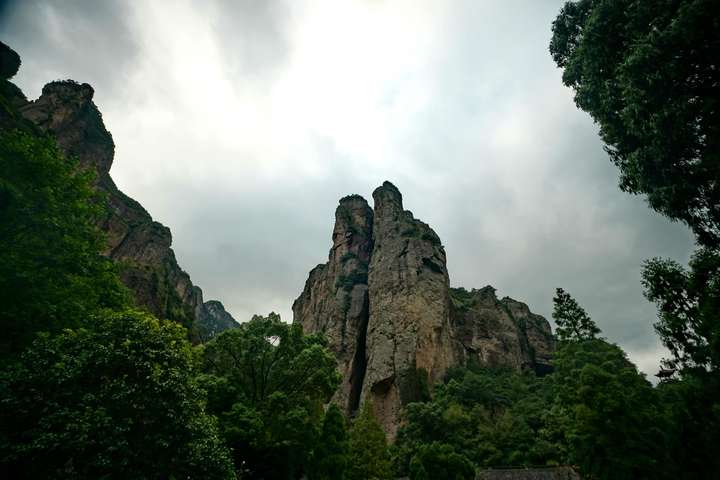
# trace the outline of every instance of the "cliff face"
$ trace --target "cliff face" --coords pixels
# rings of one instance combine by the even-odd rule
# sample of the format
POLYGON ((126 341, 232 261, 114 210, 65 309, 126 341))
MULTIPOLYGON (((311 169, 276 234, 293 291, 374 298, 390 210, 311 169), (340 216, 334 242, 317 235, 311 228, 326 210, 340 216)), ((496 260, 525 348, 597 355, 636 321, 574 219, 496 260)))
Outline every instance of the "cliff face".
MULTIPOLYGON (((28 102, 17 87, 3 79, 3 91, 14 93, 3 97, 10 100, 8 105, 2 105, 2 128, 18 127, 22 123, 33 125, 35 130, 53 135, 64 154, 77 158, 81 168, 94 170, 96 174, 95 186, 106 194, 109 209, 106 217, 99 220, 98 227, 105 232, 107 239, 105 254, 119 264, 122 280, 134 294, 137 303, 159 317, 177 321, 191 329, 194 339, 199 341, 211 337, 223 329, 232 327, 236 324, 219 302, 204 303, 201 288, 193 285, 188 274, 181 269, 171 248, 172 238, 168 228, 152 219, 149 213, 137 202, 121 192, 109 176, 114 156, 114 142, 103 122, 101 114, 92 100, 94 91, 90 85, 67 81, 48 83, 37 100, 28 102)), ((3 60, 15 58, 5 50, 13 51, 0 44, 3 60)))
POLYGON ((349 414, 358 408, 366 369, 365 344, 369 313, 368 278, 369 263, 372 247, 373 212, 363 198, 358 196, 351 196, 341 199, 335 213, 335 224, 332 236, 333 245, 330 251, 328 262, 313 269, 301 295, 293 304, 294 318, 301 319, 306 332, 324 332, 336 356, 343 381, 333 399, 339 405, 343 405, 349 414))
POLYGON ((401 405, 422 399, 427 384, 440 381, 448 367, 455 363, 449 320, 449 281, 444 250, 438 237, 429 226, 415 219, 409 211, 403 210, 402 196, 393 184, 386 182, 373 193, 375 208, 373 227, 375 243, 372 253, 369 272, 369 299, 371 308, 367 334, 367 370, 363 393, 364 400, 372 400, 376 416, 393 436, 401 405))
POLYGON ((549 324, 542 316, 533 314, 525 304, 509 298, 497 299, 494 287, 488 286, 481 289, 474 289, 469 292, 461 288, 451 290, 452 307, 451 314, 451 322, 459 363, 466 365, 471 364, 495 367, 520 369, 530 368, 541 374, 551 371, 550 360, 555 346, 549 324))
POLYGON ((363 401, 372 400, 375 414, 391 438, 396 434, 402 405, 428 397, 431 385, 442 380, 449 367, 472 364, 520 369, 527 368, 543 373, 548 371, 554 346, 549 324, 543 317, 531 313, 527 306, 508 297, 498 300, 492 287, 469 291, 450 288, 444 249, 439 238, 431 228, 403 209, 402 196, 393 184, 386 182, 373 193, 374 210, 359 196, 344 197, 337 208, 332 247, 328 262, 312 270, 302 293, 293 305, 294 321, 302 324, 306 333, 325 333, 338 358, 343 381, 333 400, 352 415, 363 401))

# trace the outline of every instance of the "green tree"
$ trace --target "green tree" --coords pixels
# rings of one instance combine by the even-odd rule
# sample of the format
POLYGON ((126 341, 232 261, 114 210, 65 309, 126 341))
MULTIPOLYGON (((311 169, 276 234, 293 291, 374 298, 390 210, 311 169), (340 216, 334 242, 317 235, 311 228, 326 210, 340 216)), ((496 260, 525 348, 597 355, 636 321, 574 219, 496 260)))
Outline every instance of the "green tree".
POLYGON ((308 473, 308 479, 313 480, 344 480, 348 458, 348 438, 345 417, 337 405, 331 404, 326 411, 318 444, 313 453, 312 465, 308 473))
POLYGON ((661 417, 665 422, 666 427, 667 449, 671 452, 670 459, 663 467, 668 470, 668 478, 685 480, 714 478, 720 470, 720 458, 717 454, 717 447, 720 443, 720 378, 698 369, 683 372, 682 378, 664 379, 657 388, 660 397, 661 417))
POLYGON ((384 480, 392 478, 390 456, 385 433, 373 414, 373 407, 372 402, 366 399, 357 417, 353 422, 349 434, 349 458, 346 479, 351 480, 384 480))
POLYGON ((555 297, 553 299, 554 308, 552 315, 556 324, 556 337, 561 341, 593 339, 601 331, 575 299, 561 288, 557 288, 555 297))
POLYGON ((692 258, 689 271, 676 262, 657 258, 646 262, 643 274, 643 283, 647 298, 658 305, 659 320, 654 327, 674 358, 666 360, 668 368, 700 368, 716 372, 720 372, 720 252, 709 249, 699 249, 692 258))
POLYGON ((205 414, 204 393, 196 386, 194 355, 182 327, 137 311, 126 311, 119 313, 107 313, 92 319, 91 328, 68 329, 54 336, 43 334, 23 354, 20 361, 0 373, 0 462, 7 478, 129 478, 146 479, 169 478, 234 478, 229 452, 222 444, 214 418, 205 414))
POLYGON ((119 281, 112 263, 100 255, 104 242, 93 222, 103 211, 103 203, 91 187, 91 174, 79 170, 76 163, 62 155, 53 140, 18 131, 0 131, 0 305, 0 323, 3 333, 0 343, 0 358, 15 355, 28 345, 39 331, 58 332, 63 328, 80 326, 85 319, 104 308, 121 308, 129 302, 129 296, 119 281))
POLYGON ((437 479, 441 478, 451 480, 474 480, 475 476, 475 469, 472 463, 464 456, 456 452, 450 445, 435 442, 421 446, 411 460, 409 471, 411 480, 422 480, 437 479))
POLYGON ((569 459, 571 463, 579 466, 582 474, 588 478, 615 480, 663 479, 667 461, 663 444, 664 438, 662 432, 664 424, 656 395, 651 385, 629 360, 620 348, 599 339, 584 339, 564 343, 558 350, 554 361, 557 401, 556 418, 560 419, 568 447, 569 459))
POLYGON ((720 56, 720 6, 716 0, 580 0, 566 3, 553 24, 550 51, 557 65, 563 69, 563 83, 574 89, 576 105, 591 115, 600 126, 600 134, 607 145, 606 149, 620 172, 620 188, 630 193, 646 195, 651 207, 672 219, 683 221, 693 229, 701 245, 720 247, 720 82, 717 60, 720 56))
POLYGON ((220 420, 221 430, 227 444, 232 448, 237 472, 248 478, 293 478, 307 469, 311 454, 317 443, 323 414, 323 406, 331 397, 339 382, 335 358, 327 348, 325 339, 312 335, 303 335, 300 324, 288 324, 281 321, 279 315, 272 313, 267 317, 255 316, 238 328, 224 332, 202 347, 203 383, 208 392, 208 407, 220 420))
POLYGON ((523 466, 565 463, 563 438, 548 420, 554 397, 553 379, 549 376, 538 378, 533 373, 499 369, 455 368, 448 371, 446 384, 435 386, 432 401, 409 404, 404 411, 404 420, 394 448, 396 474, 418 476, 424 471, 434 479, 424 459, 428 455, 422 453, 424 448, 434 443, 445 445, 454 452, 470 461, 476 468, 506 466, 523 466))
POLYGON ((677 374, 673 378, 665 379, 659 387, 664 409, 663 417, 670 420, 668 432, 670 448, 674 452, 670 466, 676 479, 712 478, 720 468, 720 459, 715 452, 720 440, 720 252, 704 247, 694 254, 688 270, 672 260, 654 259, 646 262, 643 275, 646 296, 657 304, 659 317, 655 327, 663 342, 672 355, 663 362, 668 370, 677 374))

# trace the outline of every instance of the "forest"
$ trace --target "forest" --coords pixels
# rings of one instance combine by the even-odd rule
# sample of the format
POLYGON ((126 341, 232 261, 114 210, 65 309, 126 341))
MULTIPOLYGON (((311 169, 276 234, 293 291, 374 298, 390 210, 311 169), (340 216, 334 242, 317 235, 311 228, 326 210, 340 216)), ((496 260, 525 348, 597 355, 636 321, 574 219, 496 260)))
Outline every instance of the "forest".
POLYGON ((646 258, 641 279, 645 297, 657 306, 656 333, 669 352, 654 383, 638 370, 621 347, 607 340, 591 315, 572 297, 573 284, 557 288, 553 299, 556 349, 549 374, 471 364, 449 368, 440 384, 422 386, 417 399, 404 405, 397 437, 388 439, 368 400, 350 417, 331 400, 342 380, 328 339, 280 319, 278 314, 258 315, 201 343, 186 326, 141 308, 121 279, 121 266, 104 256, 106 238, 96 225, 109 214, 107 198, 95 188, 99 177, 64 153, 56 140, 22 118, 15 103, 16 88, 10 81, 20 63, 15 53, 3 43, 0 96, 0 317, 0 473, 4 478, 271 479, 474 479, 483 469, 570 466, 584 479, 711 479, 720 476, 720 109, 720 5, 714 0, 579 0, 566 3, 553 23, 549 54, 562 73, 562 82, 573 91, 576 105, 596 122, 609 159, 618 170, 620 190, 646 199, 648 208, 691 229, 697 246, 688 266, 666 258, 646 258))

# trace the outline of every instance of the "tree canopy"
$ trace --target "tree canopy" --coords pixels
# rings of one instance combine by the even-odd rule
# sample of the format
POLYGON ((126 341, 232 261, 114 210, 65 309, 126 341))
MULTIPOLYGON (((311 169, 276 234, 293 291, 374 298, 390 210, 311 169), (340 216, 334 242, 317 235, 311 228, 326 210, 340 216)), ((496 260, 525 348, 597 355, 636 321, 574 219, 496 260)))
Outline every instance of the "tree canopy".
POLYGON ((223 437, 232 450, 236 466, 247 478, 291 478, 308 467, 313 449, 317 443, 323 415, 323 404, 329 400, 339 382, 335 358, 326 347, 326 342, 321 336, 303 335, 301 325, 283 323, 277 314, 272 313, 267 317, 255 316, 238 328, 225 331, 202 348, 203 384, 208 391, 209 410, 219 418, 223 437))
POLYGON ((555 335, 560 341, 593 339, 601 331, 584 310, 570 294, 566 292, 561 288, 557 288, 555 297, 553 299, 553 315, 556 325, 555 335))
POLYGON ((352 423, 349 434, 349 452, 346 476, 347 480, 389 480, 392 476, 392 466, 385 432, 373 414, 373 403, 369 400, 365 400, 357 416, 352 423))
POLYGON ((23 353, 20 361, 0 374, 0 463, 10 478, 133 478, 144 479, 169 478, 234 478, 229 452, 222 442, 214 419, 205 413, 204 394, 197 386, 193 352, 183 327, 137 311, 101 314, 92 319, 92 328, 68 329, 57 335, 44 334, 23 353))
POLYGON ((563 69, 563 83, 574 90, 576 104, 591 115, 600 126, 600 132, 612 160, 620 169, 620 187, 627 192, 646 195, 651 207, 673 219, 683 221, 692 228, 701 244, 708 246, 720 246, 720 71, 720 6, 716 0, 581 0, 566 3, 553 24, 550 51, 557 65, 563 69))
POLYGON ((15 130, 2 130, 0 134, 0 305, 0 323, 3 333, 0 343, 0 357, 18 353, 27 346, 38 331, 57 332, 66 327, 77 327, 91 315, 105 308, 121 308, 129 303, 129 296, 119 280, 112 263, 100 255, 104 241, 94 222, 102 213, 104 206, 102 199, 91 187, 92 174, 78 169, 76 162, 63 156, 53 139, 15 130))

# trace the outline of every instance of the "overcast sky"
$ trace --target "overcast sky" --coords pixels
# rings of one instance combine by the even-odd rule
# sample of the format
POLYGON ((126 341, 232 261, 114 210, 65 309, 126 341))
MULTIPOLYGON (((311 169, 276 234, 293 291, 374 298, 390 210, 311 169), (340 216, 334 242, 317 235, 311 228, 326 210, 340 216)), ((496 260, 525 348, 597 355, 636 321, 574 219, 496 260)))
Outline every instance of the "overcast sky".
POLYGON ((112 176, 123 191, 143 204, 155 219, 172 228, 177 259, 209 299, 219 298, 238 321, 273 310, 291 321, 291 303, 300 294, 310 268, 326 261, 337 199, 354 192, 370 200, 372 190, 387 178, 403 192, 405 207, 436 230, 446 247, 451 284, 468 288, 491 285, 550 319, 554 289, 561 285, 579 300, 611 341, 619 343, 644 372, 654 375, 662 350, 652 328, 656 309, 641 296, 640 273, 642 260, 662 255, 686 263, 693 244, 689 232, 648 210, 642 198, 628 196, 617 189, 617 172, 604 153, 593 121, 576 107, 548 53, 551 23, 563 2, 554 0, 496 1, 190 1, 22 0, 0 7, 0 38, 21 54, 23 65, 14 80, 30 99, 38 97, 44 82, 68 78, 94 85, 95 100, 117 145, 112 176))

